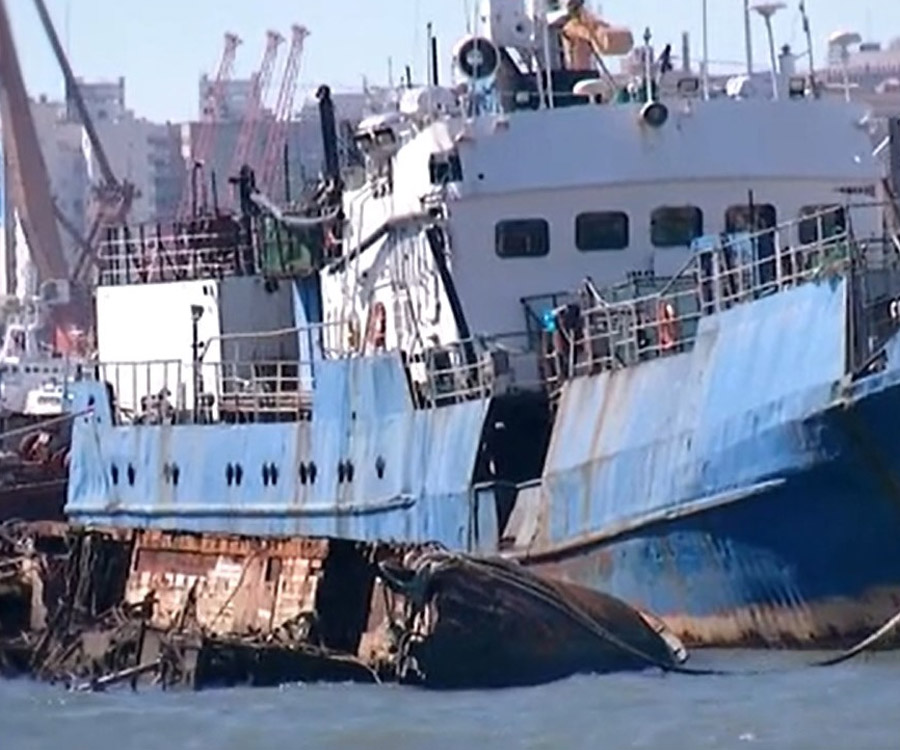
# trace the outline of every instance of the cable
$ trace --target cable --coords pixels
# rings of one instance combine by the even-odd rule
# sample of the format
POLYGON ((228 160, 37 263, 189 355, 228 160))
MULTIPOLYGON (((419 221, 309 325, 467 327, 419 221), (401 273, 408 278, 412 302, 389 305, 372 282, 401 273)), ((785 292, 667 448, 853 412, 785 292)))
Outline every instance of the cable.
MULTIPOLYGON (((504 583, 536 597, 591 633, 650 666, 672 673, 694 676, 744 676, 790 672, 795 669, 748 670, 696 669, 666 662, 623 640, 603 626, 581 608, 561 596, 559 592, 541 578, 519 577, 506 561, 489 559, 476 560, 467 556, 451 554, 442 550, 429 550, 422 555, 412 558, 408 563, 415 573, 413 580, 406 583, 382 569, 382 575, 391 586, 398 588, 404 593, 416 591, 421 595, 425 588, 421 579, 426 575, 430 577, 455 565, 490 571, 490 575, 504 583)), ((813 668, 835 666, 852 659, 877 645, 900 626, 900 611, 877 630, 850 648, 834 656, 806 665, 813 668)))

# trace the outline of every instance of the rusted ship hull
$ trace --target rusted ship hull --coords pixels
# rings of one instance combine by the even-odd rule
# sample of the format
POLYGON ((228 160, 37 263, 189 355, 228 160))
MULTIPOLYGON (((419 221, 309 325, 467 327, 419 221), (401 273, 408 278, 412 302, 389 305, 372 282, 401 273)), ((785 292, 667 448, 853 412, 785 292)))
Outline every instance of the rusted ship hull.
POLYGON ((541 485, 521 490, 506 536, 512 553, 543 571, 608 593, 657 614, 690 645, 818 647, 846 646, 877 629, 900 609, 900 338, 893 332, 873 367, 847 374, 847 356, 854 343, 849 317, 855 295, 845 280, 828 278, 702 320, 694 349, 620 370, 577 379, 565 384, 541 485))
POLYGON ((7 524, 0 535, 0 674, 26 673, 88 689, 151 681, 164 686, 211 687, 321 681, 396 681, 436 688, 504 686, 542 682, 577 673, 674 666, 680 655, 642 616, 618 600, 541 579, 509 563, 486 563, 429 547, 304 538, 282 539, 127 530, 84 530, 61 524, 7 524), (422 564, 409 566, 410 554, 422 564))
POLYGON ((530 557, 530 562, 538 571, 608 592, 659 615, 688 646, 723 646, 846 647, 871 633, 900 610, 900 473, 896 456, 900 454, 900 394, 896 387, 879 391, 848 406, 841 403, 815 418, 788 426, 819 459, 803 471, 758 482, 751 491, 723 495, 711 506, 674 506, 619 530, 611 529, 530 557))
POLYGON ((63 519, 66 496, 66 479, 58 478, 41 482, 10 486, 0 489, 0 524, 10 520, 33 521, 58 521, 63 519))

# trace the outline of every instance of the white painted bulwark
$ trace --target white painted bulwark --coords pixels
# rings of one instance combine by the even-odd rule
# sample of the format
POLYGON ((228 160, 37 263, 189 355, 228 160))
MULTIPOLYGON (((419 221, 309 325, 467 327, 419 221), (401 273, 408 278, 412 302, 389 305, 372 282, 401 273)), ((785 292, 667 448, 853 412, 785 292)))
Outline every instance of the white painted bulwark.
POLYGON ((199 280, 154 284, 100 287, 97 291, 98 359, 103 365, 101 376, 114 387, 119 404, 126 409, 139 409, 141 397, 168 389, 171 401, 177 408, 190 409, 193 402, 193 307, 203 310, 196 327, 202 354, 200 369, 204 392, 216 392, 215 386, 223 370, 233 374, 234 367, 256 362, 297 361, 297 337, 293 330, 292 296, 288 284, 274 289, 258 277, 236 277, 219 281, 199 280), (258 335, 283 330, 282 335, 258 335), (240 337, 252 333, 253 337, 240 337))

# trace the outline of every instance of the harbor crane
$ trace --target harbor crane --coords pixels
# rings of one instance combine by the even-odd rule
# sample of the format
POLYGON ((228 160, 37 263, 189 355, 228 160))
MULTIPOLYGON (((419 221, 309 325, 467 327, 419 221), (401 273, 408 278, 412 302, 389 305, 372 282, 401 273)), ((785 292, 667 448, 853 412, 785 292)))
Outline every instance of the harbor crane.
MULTIPOLYGON (((193 149, 191 169, 203 166, 213 156, 219 107, 223 99, 227 82, 231 79, 237 50, 242 41, 236 34, 226 32, 224 49, 215 78, 210 89, 209 94, 205 99, 204 110, 201 114, 200 130, 196 148, 193 149)), ((193 180, 187 179, 185 184, 176 219, 184 220, 194 213, 192 206, 195 205, 193 180)))
POLYGON ((90 270, 96 263, 96 247, 103 226, 110 223, 119 224, 126 220, 138 191, 130 181, 117 178, 89 112, 70 63, 61 43, 44 0, 34 0, 35 7, 64 77, 67 99, 74 104, 99 168, 101 180, 94 188, 94 209, 90 228, 86 237, 81 237, 73 228, 72 224, 54 204, 54 212, 61 224, 82 249, 69 277, 76 283, 83 281, 86 270, 90 270))
POLYGON ((263 192, 272 194, 280 156, 285 148, 300 70, 300 64, 305 41, 309 34, 308 28, 295 24, 292 28, 292 40, 277 101, 274 119, 270 127, 260 168, 259 183, 263 192))
MULTIPOLYGON (((47 167, 40 145, 13 37, 5 0, 0 0, 0 112, 3 124, 3 139, 10 178, 10 192, 38 274, 45 284, 69 280, 70 272, 59 231, 47 167)), ((76 330, 87 330, 91 323, 90 302, 75 295, 70 301, 54 305, 50 313, 56 347, 64 353, 76 349, 76 330)))
POLYGON ((275 66, 280 46, 286 40, 278 31, 269 31, 262 63, 253 80, 253 89, 239 135, 231 166, 230 173, 234 175, 246 164, 255 168, 257 157, 257 137, 259 124, 266 99, 270 90, 275 66))

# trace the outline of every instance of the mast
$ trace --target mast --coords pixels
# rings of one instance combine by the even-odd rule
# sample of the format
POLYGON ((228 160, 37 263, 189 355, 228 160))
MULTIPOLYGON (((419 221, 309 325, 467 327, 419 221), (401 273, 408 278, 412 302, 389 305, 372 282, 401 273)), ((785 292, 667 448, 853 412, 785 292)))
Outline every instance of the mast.
POLYGON ((752 76, 753 72, 752 30, 751 27, 751 13, 750 0, 744 0, 744 16, 746 63, 746 72, 748 76, 752 76))

